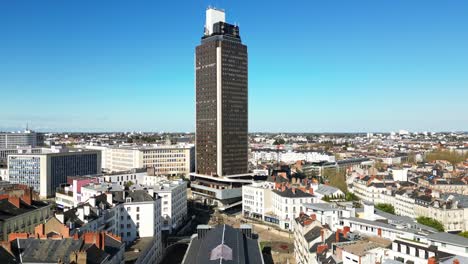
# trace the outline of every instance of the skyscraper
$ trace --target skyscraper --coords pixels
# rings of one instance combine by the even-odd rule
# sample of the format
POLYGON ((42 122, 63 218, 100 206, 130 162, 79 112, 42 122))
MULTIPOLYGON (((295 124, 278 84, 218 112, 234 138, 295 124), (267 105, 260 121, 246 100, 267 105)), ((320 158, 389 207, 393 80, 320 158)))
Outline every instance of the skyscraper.
POLYGON ((209 8, 206 11, 206 21, 204 34, 201 39, 201 44, 196 47, 195 57, 196 115, 196 173, 192 175, 192 189, 195 196, 199 195, 207 202, 218 205, 222 210, 240 204, 242 184, 249 183, 252 175, 248 173, 248 65, 247 46, 242 43, 238 26, 226 23, 224 10, 209 8))
POLYGON ((196 57, 195 61, 196 73, 196 171, 201 174, 221 176, 248 173, 248 86, 247 47, 241 41, 239 33, 239 27, 225 22, 225 13, 221 10, 210 8, 206 12, 206 19, 205 32, 200 45, 196 47, 196 57))

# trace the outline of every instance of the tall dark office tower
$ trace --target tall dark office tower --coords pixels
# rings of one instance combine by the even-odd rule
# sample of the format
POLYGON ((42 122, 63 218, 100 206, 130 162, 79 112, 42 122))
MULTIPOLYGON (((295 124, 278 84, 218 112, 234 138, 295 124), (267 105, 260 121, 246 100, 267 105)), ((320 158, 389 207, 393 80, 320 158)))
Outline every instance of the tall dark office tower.
POLYGON ((225 23, 225 15, 224 11, 208 7, 206 17, 205 33, 201 40, 201 45, 197 46, 195 63, 196 71, 196 170, 197 174, 222 176, 244 174, 248 172, 248 64, 247 47, 241 41, 238 26, 225 23))
POLYGON ((216 205, 220 211, 242 205, 242 185, 252 183, 253 174, 248 173, 248 74, 247 47, 242 44, 239 32, 239 27, 225 22, 225 14, 223 10, 208 8, 206 12, 206 19, 205 32, 200 45, 196 47, 195 67, 196 79, 196 171, 191 176, 191 190, 195 199, 207 204, 216 205))

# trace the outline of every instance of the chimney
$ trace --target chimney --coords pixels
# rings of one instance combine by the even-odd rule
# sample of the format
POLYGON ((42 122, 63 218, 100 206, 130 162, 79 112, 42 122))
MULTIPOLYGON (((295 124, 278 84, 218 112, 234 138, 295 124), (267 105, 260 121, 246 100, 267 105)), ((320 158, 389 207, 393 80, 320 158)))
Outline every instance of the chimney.
POLYGON ((314 191, 312 187, 310 187, 309 190, 309 194, 313 195, 314 193, 314 191))
POLYGON ((342 230, 341 229, 337 229, 337 231, 335 233, 335 239, 336 243, 338 243, 340 239, 339 240, 340 234, 341 232, 342 234, 342 230))
POLYGON ((84 208, 82 207, 78 207, 77 212, 77 217, 82 221, 84 221, 84 208))
POLYGON ((322 244, 324 245, 319 245, 317 248, 316 253, 317 251, 317 255, 323 253, 326 249, 327 251, 328 247, 327 244, 322 244))
POLYGON ((323 227, 320 231, 321 237, 321 241, 324 242, 325 240, 325 236, 324 238, 325 233, 325 229, 323 227))
POLYGON ((32 188, 29 187, 24 190, 24 193, 22 197, 23 202, 24 202, 29 205, 31 205, 32 201, 32 188))
POLYGON ((9 196, 8 201, 17 208, 20 208, 20 199, 17 197, 9 196))
POLYGON ((310 220, 311 218, 314 222, 316 219, 316 214, 311 214, 310 216, 310 220))
POLYGON ((153 188, 149 188, 147 191, 150 196, 154 198, 154 195, 155 193, 153 188))
POLYGON ((113 201, 112 194, 113 193, 108 192, 106 192, 106 197, 107 203, 111 204, 111 206, 113 201))
POLYGON ((95 207, 96 205, 96 197, 90 197, 88 201, 91 207, 95 207))
POLYGON ((197 232, 198 238, 199 240, 204 238, 206 234, 211 228, 210 226, 206 225, 198 225, 197 228, 197 232))
POLYGON ((453 262, 453 264, 460 264, 460 261, 458 259, 454 259, 453 262))
POLYGON ((89 216, 90 214, 90 206, 88 205, 84 205, 84 216, 89 216))
POLYGON ((248 238, 252 238, 252 226, 247 224, 243 224, 241 225, 240 226, 241 232, 248 238))
POLYGON ((427 263, 430 264, 437 264, 436 258, 435 257, 431 257, 429 258, 427 263))
POLYGON ((45 226, 44 224, 41 224, 37 225, 34 229, 34 230, 36 237, 40 237, 45 235, 45 226))
POLYGON ((345 238, 350 231, 350 227, 348 226, 344 226, 343 229, 343 235, 345 238))
POLYGON ((104 251, 105 247, 105 239, 106 235, 105 232, 100 232, 99 235, 100 240, 99 247, 100 249, 104 251))

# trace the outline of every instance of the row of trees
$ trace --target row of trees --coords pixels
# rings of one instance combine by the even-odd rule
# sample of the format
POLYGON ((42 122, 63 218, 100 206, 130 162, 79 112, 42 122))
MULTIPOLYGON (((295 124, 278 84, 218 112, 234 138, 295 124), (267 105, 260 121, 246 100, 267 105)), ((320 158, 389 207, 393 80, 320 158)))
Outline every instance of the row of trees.
POLYGON ((393 205, 384 203, 379 203, 375 205, 375 209, 376 208, 380 210, 391 214, 395 214, 395 209, 393 205))
POLYGON ((451 164, 455 166, 455 165, 468 159, 468 153, 463 154, 452 151, 442 150, 440 151, 436 151, 426 154, 426 160, 430 162, 437 160, 446 160, 450 162, 451 164))
POLYGON ((417 217, 416 219, 419 224, 422 224, 433 228, 441 232, 444 232, 444 228, 443 224, 439 221, 435 219, 429 217, 419 216, 421 217, 417 217))
POLYGON ((329 202, 334 200, 347 201, 357 201, 361 200, 353 193, 347 192, 345 194, 341 195, 332 195, 330 196, 326 195, 321 199, 324 201, 329 202))

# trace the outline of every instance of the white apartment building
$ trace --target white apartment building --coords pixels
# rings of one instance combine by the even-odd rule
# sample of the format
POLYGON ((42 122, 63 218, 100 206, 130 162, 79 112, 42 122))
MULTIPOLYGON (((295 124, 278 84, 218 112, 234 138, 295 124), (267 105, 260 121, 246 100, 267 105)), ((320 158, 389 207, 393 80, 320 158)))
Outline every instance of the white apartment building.
POLYGON ((272 211, 272 191, 276 185, 272 182, 258 182, 250 185, 246 185, 242 186, 242 207, 243 215, 247 217, 259 219, 263 221, 265 219, 267 211, 272 211))
POLYGON ((255 163, 265 161, 276 161, 278 160, 282 162, 289 163, 295 163, 296 161, 303 160, 307 162, 319 162, 323 161, 330 162, 335 162, 335 156, 317 152, 301 152, 289 151, 283 152, 285 151, 278 152, 274 150, 253 150, 251 157, 251 162, 255 163))
POLYGON ((412 192, 408 191, 409 192, 402 190, 404 191, 398 191, 395 193, 393 207, 394 205, 395 210, 395 214, 403 216, 407 216, 413 218, 417 217, 416 216, 415 211, 415 198, 412 192))
POLYGON ((407 168, 399 169, 395 169, 391 168, 389 170, 392 176, 394 181, 400 181, 404 182, 408 181, 408 170, 407 168))
POLYGON ((99 179, 100 182, 110 183, 114 184, 118 184, 122 186, 130 182, 133 184, 145 184, 145 179, 147 175, 147 170, 143 168, 139 169, 133 169, 129 171, 112 172, 112 173, 100 175, 97 175, 99 179))
POLYGON ((339 205, 335 203, 326 203, 322 202, 320 203, 316 203, 304 204, 305 210, 305 214, 312 216, 323 225, 328 225, 331 230, 336 230, 343 227, 342 219, 344 218, 355 217, 355 208, 352 207, 352 203, 347 203, 343 205, 339 205))
POLYGON ((158 263, 162 257, 163 248, 161 241, 162 224, 161 215, 161 203, 162 199, 157 193, 150 190, 116 190, 120 185, 113 184, 116 188, 110 191, 108 184, 96 184, 92 183, 81 188, 82 193, 84 192, 87 197, 86 202, 81 204, 74 208, 69 210, 65 209, 64 213, 56 215, 57 219, 68 226, 75 232, 82 233, 88 231, 98 231, 102 230, 119 235, 126 244, 129 245, 136 240, 140 238, 154 238, 151 243, 155 243, 149 247, 154 249, 154 258, 148 263, 158 263))
POLYGON ((243 215, 246 217, 250 217, 278 225, 283 229, 293 229, 292 222, 299 214, 305 210, 304 205, 306 203, 312 203, 317 201, 312 188, 308 188, 302 187, 298 188, 281 185, 277 186, 277 184, 270 182, 263 182, 242 186, 242 193, 243 215))
POLYGON ((9 169, 0 169, 0 181, 9 181, 8 170, 9 169))
POLYGON ((329 239, 334 235, 332 231, 322 226, 319 221, 316 221, 313 217, 309 217, 306 213, 294 219, 294 254, 297 264, 314 264, 318 263, 316 258, 317 254, 317 251, 321 251, 319 247, 328 247, 327 243, 329 239))
POLYGON ((161 259, 163 255, 163 248, 161 238, 162 225, 161 224, 161 199, 156 195, 152 196, 143 190, 138 190, 136 191, 124 191, 114 193, 114 199, 122 199, 123 203, 116 207, 116 223, 117 234, 120 234, 123 242, 130 243, 141 237, 154 237, 155 259, 153 263, 158 263, 161 259))
POLYGON ((132 169, 143 168, 154 168, 154 175, 181 176, 188 177, 189 173, 194 170, 194 146, 189 144, 180 144, 178 145, 158 145, 137 147, 125 146, 110 146, 106 147, 100 146, 85 146, 85 148, 92 149, 99 149, 103 154, 103 169, 111 172, 128 171, 132 169))
POLYGON ((161 218, 162 224, 161 226, 162 230, 171 233, 178 228, 183 225, 184 221, 187 217, 187 182, 181 179, 177 180, 168 180, 164 178, 156 176, 149 176, 147 177, 159 178, 159 181, 157 182, 152 181, 148 191, 150 194, 154 192, 156 194, 161 198, 161 218))
POLYGON ((304 204, 317 202, 313 193, 313 189, 301 189, 292 187, 294 188, 287 188, 278 190, 273 190, 273 196, 272 194, 273 202, 273 216, 276 216, 278 221, 279 226, 284 229, 288 229, 292 230, 294 226, 292 226, 294 219, 300 215, 300 213, 305 211, 304 204))
POLYGON ((394 198, 392 194, 392 190, 395 186, 395 183, 392 181, 386 181, 374 179, 368 176, 361 178, 357 178, 353 181, 352 186, 353 193, 363 201, 375 204, 380 203, 388 203, 394 205, 394 198))
POLYGON ((415 213, 416 216, 420 216, 429 217, 437 220, 441 222, 444 226, 445 232, 455 232, 464 231, 468 230, 468 202, 466 196, 459 196, 451 195, 444 199, 436 199, 432 201, 425 201, 420 199, 421 197, 416 198, 416 203, 414 207, 415 213))

